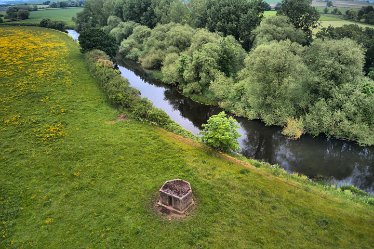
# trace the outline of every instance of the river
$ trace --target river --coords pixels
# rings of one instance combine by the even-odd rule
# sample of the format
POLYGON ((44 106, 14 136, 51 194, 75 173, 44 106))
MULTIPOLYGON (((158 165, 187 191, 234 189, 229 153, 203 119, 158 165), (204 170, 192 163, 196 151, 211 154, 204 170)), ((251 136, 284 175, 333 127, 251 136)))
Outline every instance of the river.
MULTIPOLYGON (((240 126, 239 131, 241 135, 239 142, 242 154, 248 157, 279 165, 289 172, 297 172, 316 180, 322 180, 339 186, 344 185, 354 185, 374 195, 374 146, 368 147, 362 147, 354 143, 336 139, 329 139, 323 136, 315 137, 304 135, 298 141, 290 140, 281 134, 281 128, 272 126, 265 126, 262 122, 235 117, 240 126)), ((202 124, 206 123, 209 117, 220 112, 221 108, 199 104, 181 95, 175 87, 169 86, 152 79, 135 63, 123 62, 119 68, 121 75, 129 80, 130 85, 141 92, 141 96, 147 98, 157 107, 163 110, 177 123, 194 134, 198 135, 202 124)), ((76 32, 69 31, 69 35, 76 38, 76 32)))

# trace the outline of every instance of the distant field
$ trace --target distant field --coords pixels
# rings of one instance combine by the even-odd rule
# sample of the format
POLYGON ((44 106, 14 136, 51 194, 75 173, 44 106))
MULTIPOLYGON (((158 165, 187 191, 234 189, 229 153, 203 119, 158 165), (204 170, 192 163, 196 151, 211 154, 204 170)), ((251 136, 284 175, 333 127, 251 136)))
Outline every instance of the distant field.
POLYGON ((48 18, 55 21, 64 21, 67 25, 72 26, 76 24, 72 21, 72 17, 75 17, 77 13, 83 10, 83 8, 79 7, 73 7, 75 8, 54 9, 49 9, 34 11, 30 12, 30 18, 26 20, 14 22, 15 23, 37 24, 43 19, 48 18))
POLYGON ((266 17, 275 16, 277 12, 273 10, 269 11, 265 11, 264 13, 264 17, 266 17))
POLYGON ((344 25, 355 24, 356 24, 361 27, 365 27, 374 28, 374 25, 371 25, 362 23, 354 22, 346 20, 345 20, 339 19, 341 20, 333 21, 321 21, 321 28, 323 27, 327 27, 331 25, 331 26, 336 27, 340 27, 344 25))
POLYGON ((264 1, 270 4, 275 4, 279 2, 281 2, 281 0, 266 0, 264 1))
MULTIPOLYGON (((314 30, 316 32, 323 27, 327 27, 330 25, 334 27, 339 27, 344 25, 355 24, 362 27, 367 27, 374 28, 374 25, 367 24, 355 22, 343 19, 342 20, 342 16, 335 15, 329 14, 321 14, 320 21, 320 27, 314 30)), ((276 16, 276 11, 265 11, 264 13, 264 17, 276 16)))

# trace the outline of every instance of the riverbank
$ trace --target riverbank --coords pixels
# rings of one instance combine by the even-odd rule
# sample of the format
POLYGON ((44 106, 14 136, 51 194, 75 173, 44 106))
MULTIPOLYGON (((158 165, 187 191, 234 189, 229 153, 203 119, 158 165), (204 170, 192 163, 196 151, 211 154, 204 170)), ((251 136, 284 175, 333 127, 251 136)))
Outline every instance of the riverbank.
MULTIPOLYGON (((266 162, 279 165, 290 173, 303 174, 316 181, 338 186, 353 185, 373 194, 374 189, 373 181, 374 177, 372 172, 374 156, 374 147, 361 147, 354 143, 335 139, 328 139, 323 136, 314 137, 307 135, 302 136, 299 140, 291 140, 282 135, 280 128, 275 126, 269 127, 258 121, 254 121, 243 118, 236 118, 240 126, 239 131, 242 137, 238 139, 241 149, 241 153, 247 157, 266 162)), ((149 99, 154 105, 163 110, 177 123, 194 134, 199 134, 202 124, 206 123, 209 117, 222 111, 219 107, 196 103, 188 97, 183 96, 176 86, 167 85, 158 80, 154 80, 154 71, 144 70, 141 65, 131 61, 118 60, 121 66, 119 68, 123 77, 127 78, 133 88, 140 90, 142 96, 149 99)))
POLYGON ((65 34, 51 30, 28 27, 1 27, 0 39, 2 84, 0 109, 2 116, 0 162, 0 236, 0 247, 106 248, 147 248, 151 245, 156 248, 188 247, 221 248, 229 247, 242 248, 352 248, 370 248, 374 241, 371 235, 374 228, 372 221, 374 214, 373 206, 368 205, 349 191, 344 192, 315 185, 307 180, 284 176, 279 169, 262 169, 262 164, 250 164, 213 151, 201 144, 166 131, 157 127, 128 118, 118 118, 122 113, 109 106, 95 79, 90 74, 77 44, 65 34), (191 182, 198 207, 185 220, 170 221, 158 216, 152 208, 159 190, 164 181, 173 178, 182 178, 191 182), (42 43, 44 50, 36 49, 42 43))

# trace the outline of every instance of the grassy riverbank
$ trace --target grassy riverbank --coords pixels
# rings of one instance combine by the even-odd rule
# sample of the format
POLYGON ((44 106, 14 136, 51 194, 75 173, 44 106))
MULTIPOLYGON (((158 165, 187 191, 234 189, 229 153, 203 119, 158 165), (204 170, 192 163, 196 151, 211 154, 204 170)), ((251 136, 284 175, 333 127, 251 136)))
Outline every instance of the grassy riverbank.
POLYGON ((342 193, 331 191, 280 175, 276 171, 259 169, 243 162, 215 152, 198 143, 150 125, 132 120, 117 120, 118 112, 107 104, 94 79, 90 76, 77 44, 66 35, 56 31, 30 27, 0 27, 0 71, 2 75, 0 95, 1 131, 0 170, 0 248, 35 248, 167 248, 370 248, 374 241, 372 236, 374 211, 373 207, 355 199, 350 192, 342 193), (183 178, 191 182, 198 206, 186 220, 170 221, 158 216, 152 209, 158 190, 164 181, 173 178, 183 178))

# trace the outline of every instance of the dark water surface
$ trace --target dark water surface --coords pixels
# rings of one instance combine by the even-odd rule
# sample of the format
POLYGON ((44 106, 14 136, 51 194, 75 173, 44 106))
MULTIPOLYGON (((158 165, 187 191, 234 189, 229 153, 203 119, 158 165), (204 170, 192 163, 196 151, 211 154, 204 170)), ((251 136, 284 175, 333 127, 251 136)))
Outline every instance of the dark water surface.
MULTIPOLYGON (((290 140, 281 134, 281 128, 265 126, 261 121, 253 121, 243 118, 236 118, 240 126, 239 131, 241 135, 239 142, 241 149, 241 153, 248 157, 268 162, 272 164, 278 164, 289 172, 297 172, 314 179, 322 179, 336 185, 354 185, 374 195, 374 146, 368 147, 361 147, 354 143, 336 139, 328 139, 322 136, 314 138, 306 134, 296 141, 290 140)), ((137 64, 129 62, 122 62, 119 68, 123 77, 127 78, 132 86, 141 92, 141 96, 147 98, 157 107, 163 110, 177 123, 194 134, 198 135, 202 124, 206 123, 209 117, 220 112, 220 108, 198 104, 180 94, 175 87, 165 85, 150 78, 137 64)), ((79 35, 75 30, 67 30, 69 34, 75 41, 79 35)))
MULTIPOLYGON (((241 149, 241 153, 248 157, 268 162, 272 164, 278 164, 289 172, 296 172, 304 174, 311 178, 323 179, 323 180, 339 186, 349 184, 355 186, 374 194, 374 147, 361 147, 354 143, 335 139, 328 139, 322 136, 314 138, 306 134, 296 141, 290 140, 281 134, 281 128, 265 126, 261 121, 253 121, 243 118, 236 118, 240 126, 239 131, 241 135, 239 142, 241 149)), ((208 118, 212 115, 219 113, 221 109, 217 107, 208 106, 197 103, 179 93, 176 87, 169 86, 152 79, 136 64, 128 62, 121 62, 120 70, 123 77, 127 78, 132 86, 141 92, 141 96, 147 98, 157 107, 163 110, 176 122, 186 129, 197 135, 201 129, 201 125, 207 122, 208 118)))

